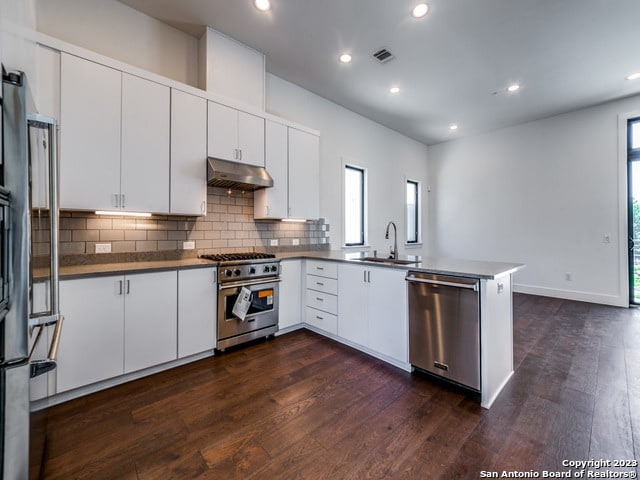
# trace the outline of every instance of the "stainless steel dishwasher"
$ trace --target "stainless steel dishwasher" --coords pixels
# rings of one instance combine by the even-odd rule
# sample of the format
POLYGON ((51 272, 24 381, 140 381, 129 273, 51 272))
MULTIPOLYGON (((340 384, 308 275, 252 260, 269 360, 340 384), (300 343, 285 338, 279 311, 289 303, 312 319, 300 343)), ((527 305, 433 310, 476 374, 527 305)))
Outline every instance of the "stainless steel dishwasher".
POLYGON ((406 278, 408 285, 409 319, 409 361, 413 366, 480 392, 480 354, 479 287, 477 279, 428 274, 420 272, 408 271, 406 278))

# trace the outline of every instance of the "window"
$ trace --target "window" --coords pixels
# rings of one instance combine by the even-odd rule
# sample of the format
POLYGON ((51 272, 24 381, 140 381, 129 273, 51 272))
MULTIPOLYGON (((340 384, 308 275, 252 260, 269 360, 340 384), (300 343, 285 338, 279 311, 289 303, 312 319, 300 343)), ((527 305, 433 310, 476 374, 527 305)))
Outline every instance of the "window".
POLYGON ((420 242, 420 221, 419 182, 410 180, 406 180, 406 243, 408 244, 420 242))
POLYGON ((365 170, 361 168, 350 165, 345 165, 344 180, 344 216, 345 222, 344 229, 346 246, 356 246, 365 244, 365 170))

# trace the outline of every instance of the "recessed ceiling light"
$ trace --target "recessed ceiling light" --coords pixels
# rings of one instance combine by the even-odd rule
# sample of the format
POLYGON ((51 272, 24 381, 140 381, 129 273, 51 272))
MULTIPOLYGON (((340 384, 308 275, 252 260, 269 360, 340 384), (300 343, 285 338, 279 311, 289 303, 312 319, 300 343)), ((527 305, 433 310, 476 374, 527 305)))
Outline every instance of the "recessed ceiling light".
POLYGON ((395 94, 399 93, 400 89, 400 88, 396 86, 392 86, 394 87, 391 87, 389 91, 390 91, 391 94, 395 94))
POLYGON ((269 0, 254 0, 254 5, 258 10, 262 11, 266 11, 270 10, 270 4, 269 0))
POLYGON ((428 5, 425 3, 421 3, 416 5, 412 11, 412 13, 413 17, 418 18, 424 17, 427 14, 428 10, 428 5))
POLYGON ((340 62, 345 63, 350 63, 352 60, 351 54, 345 53, 339 57, 340 62))
POLYGON ((458 129, 458 125, 454 123, 455 124, 450 124, 449 129, 452 131, 454 131, 458 129))
POLYGON ((627 80, 635 80, 639 78, 640 78, 640 72, 636 72, 626 77, 627 80))
POLYGON ((513 84, 509 86, 508 85, 507 91, 510 92, 515 92, 519 90, 520 89, 520 85, 518 84, 513 84))

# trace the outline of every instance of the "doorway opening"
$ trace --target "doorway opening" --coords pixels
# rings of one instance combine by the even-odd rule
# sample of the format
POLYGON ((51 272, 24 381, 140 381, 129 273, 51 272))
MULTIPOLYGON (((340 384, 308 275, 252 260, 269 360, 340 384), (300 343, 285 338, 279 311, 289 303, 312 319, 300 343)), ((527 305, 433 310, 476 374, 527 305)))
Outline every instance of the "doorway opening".
POLYGON ((640 116, 632 119, 628 120, 627 131, 627 168, 628 190, 628 251, 629 273, 629 302, 633 305, 640 305, 640 116))

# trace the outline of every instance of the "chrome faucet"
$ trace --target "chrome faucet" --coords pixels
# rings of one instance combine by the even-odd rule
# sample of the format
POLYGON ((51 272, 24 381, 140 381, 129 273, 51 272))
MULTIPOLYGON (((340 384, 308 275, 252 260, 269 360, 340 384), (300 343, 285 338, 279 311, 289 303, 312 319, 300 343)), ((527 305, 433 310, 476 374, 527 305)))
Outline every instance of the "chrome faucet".
POLYGON ((387 224, 385 234, 385 239, 389 239, 389 227, 393 225, 394 235, 394 243, 393 247, 390 252, 389 258, 398 259, 397 235, 397 229, 395 224, 392 220, 387 224))

